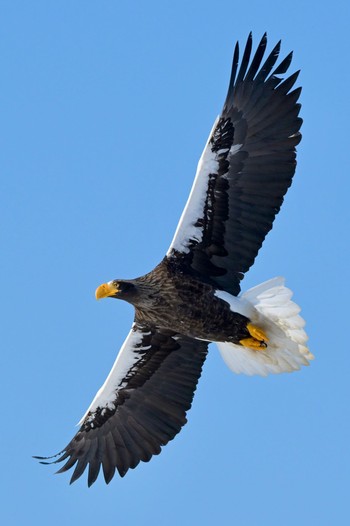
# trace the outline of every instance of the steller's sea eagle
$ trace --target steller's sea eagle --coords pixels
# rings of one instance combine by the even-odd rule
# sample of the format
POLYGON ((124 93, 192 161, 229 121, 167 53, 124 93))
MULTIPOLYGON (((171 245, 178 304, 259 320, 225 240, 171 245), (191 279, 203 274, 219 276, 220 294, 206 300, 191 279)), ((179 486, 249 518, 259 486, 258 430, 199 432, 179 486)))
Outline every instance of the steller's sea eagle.
POLYGON ((105 482, 109 483, 117 470, 122 477, 141 461, 147 462, 180 431, 186 420, 210 342, 216 343, 225 362, 232 371, 249 375, 290 372, 308 364, 313 357, 306 347, 307 338, 299 307, 291 300, 292 292, 284 286, 283 278, 275 278, 240 295, 240 281, 253 263, 265 237, 270 230, 294 175, 296 163, 296 146, 301 138, 298 99, 302 88, 293 89, 299 71, 284 78, 292 59, 292 52, 275 67, 280 49, 280 41, 263 62, 267 41, 265 33, 251 61, 252 37, 250 33, 239 67, 239 47, 236 43, 228 92, 221 114, 215 122, 200 160, 191 192, 166 256, 156 268, 142 277, 126 280, 113 280, 98 287, 95 298, 113 297, 125 300, 135 307, 134 323, 104 384, 98 392, 80 423, 79 430, 63 451, 53 457, 36 457, 43 461, 60 456, 53 463, 66 461, 59 473, 74 467, 71 482, 76 481, 88 466, 88 486, 94 483, 102 466, 105 482))

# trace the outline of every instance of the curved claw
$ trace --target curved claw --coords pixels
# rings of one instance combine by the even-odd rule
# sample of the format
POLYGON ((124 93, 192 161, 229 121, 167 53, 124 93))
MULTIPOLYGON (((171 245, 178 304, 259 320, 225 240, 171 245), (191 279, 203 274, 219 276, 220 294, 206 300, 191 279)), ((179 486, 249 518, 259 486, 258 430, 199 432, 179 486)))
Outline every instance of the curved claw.
POLYGON ((248 322, 247 327, 249 333, 252 337, 253 338, 260 341, 261 342, 265 342, 269 340, 269 339, 264 331, 260 328, 256 326, 251 323, 249 323, 248 322))
POLYGON ((250 323, 247 324, 247 329, 251 337, 242 339, 239 343, 243 346, 255 350, 263 350, 267 348, 267 344, 268 338, 264 331, 260 328, 250 323))

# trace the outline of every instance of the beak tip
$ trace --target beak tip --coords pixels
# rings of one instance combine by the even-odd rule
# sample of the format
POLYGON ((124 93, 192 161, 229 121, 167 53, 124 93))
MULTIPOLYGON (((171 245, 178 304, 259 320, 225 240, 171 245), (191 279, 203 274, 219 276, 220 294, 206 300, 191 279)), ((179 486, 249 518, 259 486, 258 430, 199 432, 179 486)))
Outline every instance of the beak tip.
POLYGON ((113 296, 119 290, 113 285, 112 281, 108 283, 104 283, 97 288, 95 292, 95 296, 96 300, 99 300, 106 297, 113 296))
POLYGON ((106 284, 102 284, 97 288, 95 292, 95 296, 96 300, 99 300, 107 296, 108 292, 107 286, 106 284))

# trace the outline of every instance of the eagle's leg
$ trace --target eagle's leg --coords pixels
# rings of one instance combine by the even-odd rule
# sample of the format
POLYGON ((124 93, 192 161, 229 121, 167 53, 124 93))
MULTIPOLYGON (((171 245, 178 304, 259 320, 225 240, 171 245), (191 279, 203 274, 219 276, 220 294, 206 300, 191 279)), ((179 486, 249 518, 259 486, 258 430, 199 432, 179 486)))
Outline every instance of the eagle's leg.
POLYGON ((255 350, 262 350, 266 348, 267 344, 268 338, 265 333, 262 329, 250 323, 247 324, 247 329, 251 337, 247 338, 241 339, 239 343, 245 347, 255 350))

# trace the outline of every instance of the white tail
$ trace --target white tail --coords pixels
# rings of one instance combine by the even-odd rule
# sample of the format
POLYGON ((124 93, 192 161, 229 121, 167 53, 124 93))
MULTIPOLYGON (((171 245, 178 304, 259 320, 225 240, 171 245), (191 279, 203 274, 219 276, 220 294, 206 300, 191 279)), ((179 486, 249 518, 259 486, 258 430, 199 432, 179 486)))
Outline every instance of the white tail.
POLYGON ((303 365, 309 365, 309 361, 314 358, 306 346, 307 336, 303 328, 305 323, 299 314, 300 308, 291 300, 292 291, 284 286, 284 278, 274 278, 245 292, 239 298, 249 311, 251 322, 264 330, 269 339, 266 349, 260 350, 255 350, 231 343, 216 343, 227 366, 235 373, 243 373, 249 375, 258 375, 265 376, 271 373, 291 372, 299 369, 303 365))

